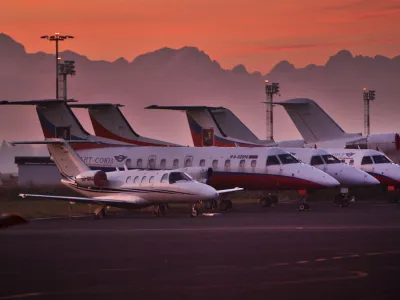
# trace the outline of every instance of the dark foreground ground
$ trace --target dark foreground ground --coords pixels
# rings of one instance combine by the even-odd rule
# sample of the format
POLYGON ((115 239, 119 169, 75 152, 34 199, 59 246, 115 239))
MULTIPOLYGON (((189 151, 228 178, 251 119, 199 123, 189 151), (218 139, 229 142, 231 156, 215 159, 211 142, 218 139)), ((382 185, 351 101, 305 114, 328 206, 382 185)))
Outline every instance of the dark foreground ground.
POLYGON ((156 219, 148 212, 137 212, 120 215, 111 215, 101 221, 86 218, 33 221, 27 225, 15 227, 0 231, 0 299, 250 299, 400 299, 400 204, 357 203, 346 209, 341 209, 326 203, 313 204, 313 212, 297 213, 295 204, 281 204, 276 208, 264 209, 253 206, 241 206, 232 211, 211 217, 188 218, 186 211, 172 211, 167 217, 156 219))

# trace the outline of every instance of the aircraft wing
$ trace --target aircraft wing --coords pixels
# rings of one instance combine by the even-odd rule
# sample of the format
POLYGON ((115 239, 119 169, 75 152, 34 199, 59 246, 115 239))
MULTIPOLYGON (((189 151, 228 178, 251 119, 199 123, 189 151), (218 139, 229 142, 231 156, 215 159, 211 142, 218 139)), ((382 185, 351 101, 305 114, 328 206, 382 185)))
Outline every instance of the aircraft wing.
POLYGON ((105 205, 110 206, 124 208, 122 207, 136 206, 140 205, 149 204, 145 200, 139 197, 132 197, 131 195, 129 199, 114 199, 103 197, 94 198, 80 197, 63 196, 49 195, 27 194, 19 194, 20 197, 25 198, 32 198, 51 199, 63 201, 76 202, 80 203, 95 204, 105 205))
POLYGON ((220 194, 234 192, 243 190, 243 188, 236 187, 232 189, 218 190, 217 189, 217 193, 220 194))

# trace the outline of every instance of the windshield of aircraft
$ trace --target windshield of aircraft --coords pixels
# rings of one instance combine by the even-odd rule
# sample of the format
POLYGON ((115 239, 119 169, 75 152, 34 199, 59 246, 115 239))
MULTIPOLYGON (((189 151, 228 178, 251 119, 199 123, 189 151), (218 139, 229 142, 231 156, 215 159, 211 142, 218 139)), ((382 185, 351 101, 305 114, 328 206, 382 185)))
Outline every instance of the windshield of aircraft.
POLYGON ((299 163, 299 162, 295 157, 290 154, 282 154, 278 155, 279 158, 283 165, 284 164, 290 164, 299 163))
POLYGON ((331 164, 342 163, 337 158, 332 155, 322 155, 322 157, 324 160, 326 164, 331 164))
POLYGON ((173 184, 179 181, 192 181, 191 177, 182 172, 171 172, 169 175, 169 183, 172 184, 173 184))
POLYGON ((376 155, 372 156, 372 157, 375 163, 376 164, 391 163, 391 162, 386 156, 382 155, 376 155))

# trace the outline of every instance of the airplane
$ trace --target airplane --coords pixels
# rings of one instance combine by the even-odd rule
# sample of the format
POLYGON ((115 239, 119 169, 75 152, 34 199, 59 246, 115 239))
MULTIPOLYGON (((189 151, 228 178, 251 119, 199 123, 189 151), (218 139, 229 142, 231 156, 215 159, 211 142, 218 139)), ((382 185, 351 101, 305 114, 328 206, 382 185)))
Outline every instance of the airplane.
MULTIPOLYGON (((270 202, 271 193, 265 193, 281 190, 297 190, 301 196, 300 210, 304 210, 307 191, 338 187, 340 182, 318 169, 302 163, 285 150, 278 148, 228 148, 212 147, 208 148, 188 147, 138 147, 128 144, 118 146, 114 144, 102 144, 109 140, 98 137, 103 143, 99 145, 87 145, 90 143, 78 143, 79 147, 72 146, 87 165, 92 169, 108 171, 127 166, 127 168, 172 170, 185 168, 189 175, 196 177, 212 173, 211 177, 206 179, 206 183, 217 189, 229 189, 240 185, 243 189, 261 191, 260 203, 261 207, 270 202), (279 164, 270 165, 268 160, 275 160, 278 159, 279 164)), ((0 104, 7 105, 35 105, 46 138, 57 138, 60 133, 68 140, 87 140, 94 141, 96 137, 88 134, 83 128, 65 101, 44 100, 15 101, 1 101, 0 104)), ((224 210, 232 207, 232 202, 223 198, 220 202, 220 208, 224 210)), ((116 143, 112 139, 109 143, 116 143)))
POLYGON ((19 194, 23 198, 41 198, 100 205, 95 212, 96 217, 101 218, 105 216, 107 207, 113 207, 129 209, 138 209, 153 206, 153 214, 160 217, 166 213, 167 204, 174 203, 191 203, 191 217, 199 216, 199 211, 196 205, 203 202, 212 202, 219 199, 219 195, 244 190, 240 188, 221 190, 216 190, 210 186, 199 182, 190 177, 187 173, 177 170, 130 170, 105 172, 101 170, 91 170, 64 139, 46 139, 45 141, 33 142, 11 142, 12 145, 25 144, 46 144, 51 155, 62 177, 61 183, 85 197, 60 196, 31 194, 19 194))
MULTIPOLYGON (((205 139, 205 132, 209 131, 216 136, 208 140, 216 140, 221 137, 219 134, 229 131, 229 135, 225 133, 224 140, 227 146, 233 146, 239 139, 241 147, 254 147, 255 143, 259 147, 269 145, 262 140, 258 140, 254 133, 232 112, 228 109, 223 107, 191 106, 161 106, 153 105, 146 108, 149 109, 160 109, 185 111, 191 131, 194 144, 201 147, 219 144, 205 144, 203 140, 205 139), (232 128, 241 130, 234 131, 232 128)), ((305 147, 304 149, 314 149, 318 146, 319 150, 326 151, 341 160, 347 155, 356 156, 356 163, 350 159, 345 161, 352 161, 351 166, 366 172, 377 179, 387 190, 392 191, 400 187, 399 175, 399 167, 391 162, 374 167, 380 170, 379 172, 371 172, 361 164, 361 159, 365 156, 371 156, 371 150, 359 149, 352 149, 349 151, 343 148, 336 147, 324 147, 320 144, 317 145, 313 144, 307 146, 303 140, 295 140, 276 142, 279 146, 292 153, 302 154, 302 157, 296 156, 301 160, 325 171, 340 182, 340 178, 334 176, 334 172, 329 173, 329 169, 325 160, 321 156, 321 159, 314 158, 315 154, 311 154, 310 150, 299 150, 305 147), (297 149, 291 148, 294 143, 297 149), (383 173, 386 180, 382 177, 383 173)), ((326 123, 335 122, 319 108, 319 123, 313 124, 318 128, 317 124, 322 126, 326 123)), ((313 120, 313 116, 304 113, 300 120, 313 120)), ((382 152, 374 150, 374 155, 386 157, 382 152)), ((356 179, 355 185, 359 185, 356 179)), ((340 165, 341 169, 346 167, 340 165)), ((327 142, 326 146, 331 146, 327 142)), ((347 193, 342 193, 344 197, 347 193)))
MULTIPOLYGON (((306 164, 311 164, 315 156, 321 157, 321 154, 325 159, 322 164, 316 164, 315 167, 323 171, 339 181, 340 185, 340 191, 338 195, 338 202, 343 206, 347 206, 349 202, 349 188, 354 187, 375 185, 380 184, 378 180, 364 172, 351 166, 341 164, 340 161, 324 150, 307 149, 303 148, 298 149, 292 148, 285 148, 306 164)), ((121 135, 127 131, 133 131, 116 104, 70 104, 69 107, 81 107, 88 108, 93 127, 98 127, 98 124, 104 124, 98 132, 103 135, 100 136, 122 141, 127 141, 121 135), (122 124, 117 128, 123 128, 120 135, 116 132, 114 124, 122 124), (107 133, 114 131, 116 133, 112 135, 107 133)), ((224 108, 220 107, 214 108, 200 106, 196 106, 186 110, 188 120, 197 118, 218 131, 221 126, 218 126, 217 119, 225 121, 227 125, 230 119, 237 119, 238 126, 234 128, 245 133, 245 125, 232 113, 228 110, 224 113, 224 108), (192 114, 196 115, 191 118, 192 114), (241 126, 244 129, 240 130, 241 126)), ((227 146, 221 140, 217 140, 217 145, 222 146, 227 146)), ((195 133, 192 137, 195 144, 197 140, 195 133)), ((229 141, 233 140, 225 135, 225 141, 229 141)), ((250 144, 246 147, 254 147, 254 144, 250 144)), ((255 136, 251 131, 248 136, 255 136)), ((268 206, 271 204, 268 199, 267 199, 268 206)), ((175 109, 184 107, 171 107, 175 109)), ((272 202, 276 202, 276 198, 273 199, 272 202)), ((157 106, 151 106, 153 109, 157 106)), ((195 131, 191 130, 192 134, 195 131)))
POLYGON ((183 146, 180 145, 158 140, 147 138, 140 135, 135 131, 132 128, 119 108, 124 106, 120 104, 104 103, 96 103, 94 104, 69 104, 69 108, 84 108, 88 109, 91 122, 96 136, 139 146, 159 146, 163 147, 170 146, 183 146))
POLYGON ((396 163, 400 163, 400 137, 399 133, 371 134, 367 136, 363 136, 359 133, 347 133, 313 100, 306 98, 300 98, 274 103, 283 106, 298 130, 304 139, 304 147, 332 148, 361 149, 370 149, 377 150, 384 153, 396 163))

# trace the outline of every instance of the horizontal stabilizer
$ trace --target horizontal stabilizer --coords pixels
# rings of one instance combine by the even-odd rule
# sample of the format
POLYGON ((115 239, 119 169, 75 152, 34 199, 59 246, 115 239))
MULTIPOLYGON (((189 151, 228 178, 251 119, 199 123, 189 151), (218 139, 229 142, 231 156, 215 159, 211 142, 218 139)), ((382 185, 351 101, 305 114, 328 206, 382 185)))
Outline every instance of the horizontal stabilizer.
POLYGON ((229 193, 234 192, 241 191, 244 189, 242 188, 236 187, 232 189, 218 190, 217 191, 218 194, 229 193))
POLYGON ((78 102, 77 100, 71 99, 66 100, 46 99, 43 99, 39 100, 33 100, 15 101, 1 100, 0 103, 0 105, 37 105, 51 103, 67 103, 78 102))
POLYGON ((224 107, 218 107, 200 106, 164 106, 156 105, 152 105, 144 108, 147 109, 154 109, 173 110, 178 110, 182 111, 193 110, 215 109, 224 109, 224 107))

